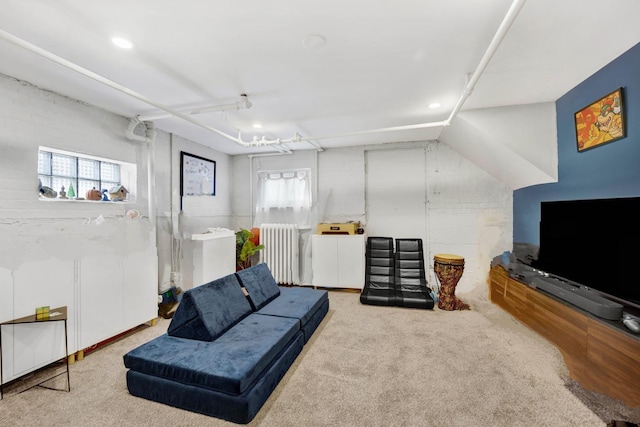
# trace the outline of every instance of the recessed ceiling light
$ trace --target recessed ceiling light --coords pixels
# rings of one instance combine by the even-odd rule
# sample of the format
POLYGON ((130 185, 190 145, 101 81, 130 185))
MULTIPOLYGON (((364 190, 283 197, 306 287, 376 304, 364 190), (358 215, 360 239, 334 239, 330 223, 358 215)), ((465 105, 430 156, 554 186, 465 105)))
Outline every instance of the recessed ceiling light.
POLYGON ((303 40, 303 46, 308 49, 317 49, 322 47, 326 44, 326 40, 323 36, 315 34, 312 34, 308 36, 303 40))
POLYGON ((436 103, 432 103, 428 105, 428 108, 433 109, 440 107, 441 105, 440 103, 434 102, 436 103))
POLYGON ((254 123, 252 126, 253 128, 258 129, 262 128, 262 125, 259 123, 254 123))
POLYGON ((130 49, 134 46, 133 45, 129 40, 123 38, 116 37, 112 38, 112 42, 117 46, 124 49, 130 49))

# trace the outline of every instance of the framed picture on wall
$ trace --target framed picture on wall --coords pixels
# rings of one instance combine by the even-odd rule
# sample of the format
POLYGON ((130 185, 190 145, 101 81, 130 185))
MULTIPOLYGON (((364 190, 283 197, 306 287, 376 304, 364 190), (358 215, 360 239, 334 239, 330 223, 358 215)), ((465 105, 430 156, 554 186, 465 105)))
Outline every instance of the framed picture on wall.
POLYGON ((216 192, 216 162, 208 159, 181 151, 180 156, 181 165, 180 174, 180 196, 215 196, 216 192))
POLYGON ((575 124, 577 147, 578 152, 584 151, 626 137, 623 95, 623 88, 619 88, 575 113, 575 124))

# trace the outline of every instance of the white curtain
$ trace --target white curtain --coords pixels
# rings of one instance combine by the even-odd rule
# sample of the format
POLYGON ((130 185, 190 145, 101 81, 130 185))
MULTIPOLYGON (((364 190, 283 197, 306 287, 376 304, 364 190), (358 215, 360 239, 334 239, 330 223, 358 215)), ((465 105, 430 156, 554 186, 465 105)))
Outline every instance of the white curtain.
POLYGON ((283 223, 296 224, 301 228, 310 228, 311 196, 310 168, 282 171, 258 171, 257 176, 257 191, 256 212, 253 226, 258 226, 263 223, 283 223))

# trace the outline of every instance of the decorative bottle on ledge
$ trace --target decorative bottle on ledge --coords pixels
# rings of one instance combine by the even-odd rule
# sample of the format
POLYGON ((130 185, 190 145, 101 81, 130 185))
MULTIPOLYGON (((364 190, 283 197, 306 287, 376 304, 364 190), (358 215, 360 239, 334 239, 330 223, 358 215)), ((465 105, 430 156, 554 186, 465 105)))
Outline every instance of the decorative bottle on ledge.
POLYGON ((76 195, 72 182, 70 182, 69 185, 67 193, 67 197, 71 199, 73 199, 77 196, 76 195))

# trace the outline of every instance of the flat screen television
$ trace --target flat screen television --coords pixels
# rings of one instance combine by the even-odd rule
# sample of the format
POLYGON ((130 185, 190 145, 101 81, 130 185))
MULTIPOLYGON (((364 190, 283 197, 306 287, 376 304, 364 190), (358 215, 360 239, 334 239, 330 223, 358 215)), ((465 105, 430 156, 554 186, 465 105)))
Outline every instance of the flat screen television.
POLYGON ((638 263, 640 259, 640 197, 623 198, 541 202, 540 243, 538 258, 534 265, 538 269, 573 281, 596 291, 603 296, 625 305, 640 309, 640 269, 638 263))

